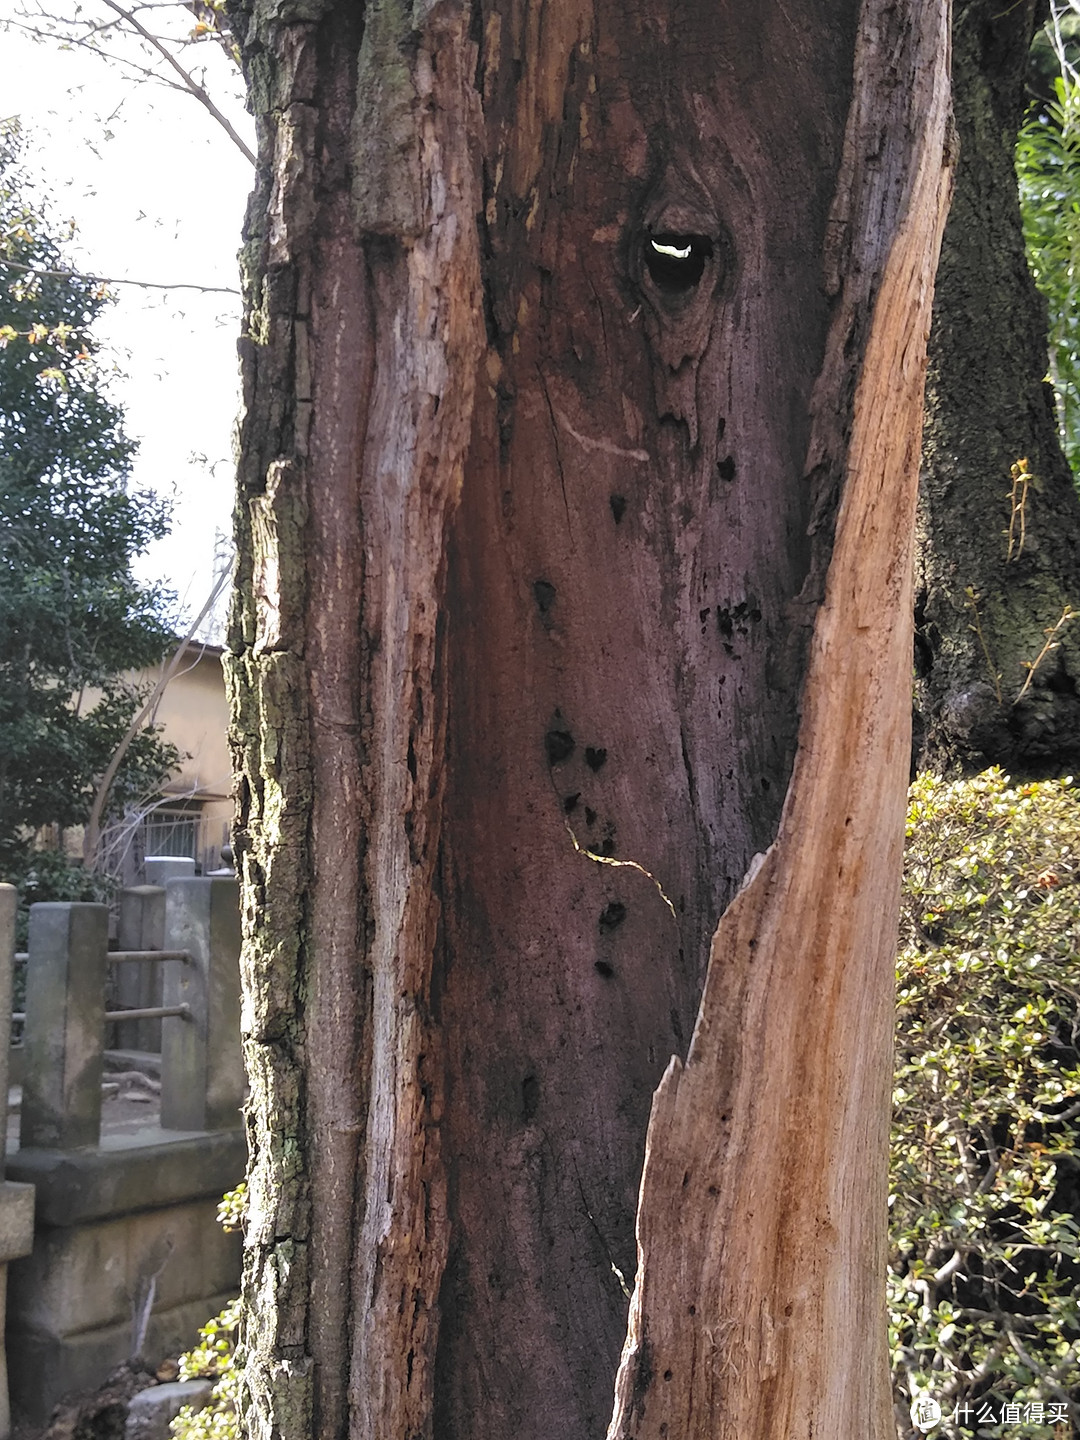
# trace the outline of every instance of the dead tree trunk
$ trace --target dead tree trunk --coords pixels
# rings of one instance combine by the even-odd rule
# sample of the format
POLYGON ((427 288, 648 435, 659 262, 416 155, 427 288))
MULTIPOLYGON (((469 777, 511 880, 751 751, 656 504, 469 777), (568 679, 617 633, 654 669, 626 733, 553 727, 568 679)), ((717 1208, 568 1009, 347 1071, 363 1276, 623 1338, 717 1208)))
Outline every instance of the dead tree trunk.
POLYGON ((238 17, 260 137, 260 182, 250 210, 239 533, 242 570, 231 642, 245 903, 245 1034, 252 1084, 247 1371, 254 1436, 527 1440, 604 1434, 635 1268, 634 1213, 652 1091, 698 1027, 685 1070, 669 1069, 656 1103, 639 1228, 641 1262, 613 1434, 760 1437, 883 1432, 889 1413, 879 1331, 890 976, 910 679, 910 538, 928 302, 944 188, 944 6, 937 0, 813 0, 793 26, 779 8, 664 0, 637 8, 605 0, 252 4, 238 17), (760 871, 709 939, 757 853, 769 851, 760 871))

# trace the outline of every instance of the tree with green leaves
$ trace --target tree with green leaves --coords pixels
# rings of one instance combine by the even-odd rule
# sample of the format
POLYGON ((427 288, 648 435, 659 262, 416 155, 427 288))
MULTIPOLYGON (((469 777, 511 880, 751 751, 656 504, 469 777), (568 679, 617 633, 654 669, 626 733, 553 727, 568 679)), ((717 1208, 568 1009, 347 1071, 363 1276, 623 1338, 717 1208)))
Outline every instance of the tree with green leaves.
MULTIPOLYGON (((128 482, 135 445, 124 433, 122 411, 108 398, 105 373, 96 358, 91 327, 109 300, 100 283, 79 275, 65 258, 62 232, 29 201, 18 126, 10 121, 0 129, 0 874, 24 885, 33 876, 35 898, 78 895, 89 879, 40 842, 41 833, 81 825, 89 815, 101 777, 142 702, 127 672, 158 662, 172 638, 167 590, 135 582, 131 561, 168 528, 166 506, 150 493, 131 493, 128 482)), ((157 787, 176 761, 176 752, 149 726, 135 738, 112 785, 110 807, 115 811, 157 787)))

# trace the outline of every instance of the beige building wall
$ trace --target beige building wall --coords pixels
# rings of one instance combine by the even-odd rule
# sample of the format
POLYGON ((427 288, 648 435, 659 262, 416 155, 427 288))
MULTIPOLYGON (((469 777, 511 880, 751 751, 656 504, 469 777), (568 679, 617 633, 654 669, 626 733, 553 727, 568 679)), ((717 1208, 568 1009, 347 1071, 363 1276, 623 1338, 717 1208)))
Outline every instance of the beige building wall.
MULTIPOLYGON (((164 787, 161 805, 146 820, 146 854, 168 842, 170 822, 175 818, 177 841, 186 828, 185 816, 196 825, 196 859, 203 870, 220 867, 220 848, 227 841, 232 814, 230 761, 227 742, 228 710, 224 688, 221 647, 200 644, 191 647, 157 703, 155 719, 167 739, 182 753, 181 768, 164 787)), ((139 677, 140 681, 157 679, 149 672, 139 677)))
MULTIPOLYGON (((153 720, 182 755, 180 765, 150 808, 127 816, 104 834, 105 869, 126 885, 145 883, 142 861, 148 855, 187 856, 195 860, 201 874, 224 867, 220 849, 228 840, 232 814, 230 761, 227 741, 228 709, 225 694, 221 647, 194 642, 158 700, 153 720)), ((160 668, 131 672, 125 677, 147 694, 160 678, 160 668)), ((65 832, 60 843, 73 856, 82 855, 82 827, 73 827, 65 832)), ((83 698, 88 709, 97 703, 100 694, 90 689, 83 698)))

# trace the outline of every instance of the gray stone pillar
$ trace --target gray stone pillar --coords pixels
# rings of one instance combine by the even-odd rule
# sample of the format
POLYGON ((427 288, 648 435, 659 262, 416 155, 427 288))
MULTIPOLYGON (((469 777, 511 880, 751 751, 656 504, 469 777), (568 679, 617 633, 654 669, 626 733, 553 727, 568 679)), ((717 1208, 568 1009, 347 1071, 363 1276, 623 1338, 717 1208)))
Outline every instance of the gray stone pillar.
POLYGON ((2 884, 0 888, 0 1022, 8 1032, 0 1035, 0 1098, 4 1104, 0 1122, 0 1440, 8 1440, 11 1430, 7 1364, 3 1340, 6 1303, 8 1261, 31 1253, 33 1241, 34 1186, 7 1181, 3 1178, 6 1146, 8 1084, 9 1080, 10 1018, 12 1006, 12 976, 14 959, 17 892, 13 886, 2 884))
POLYGON ((10 1017, 13 1006, 13 979, 15 944, 15 927, 18 898, 16 887, 0 883, 0 1023, 5 1027, 0 1046, 0 1097, 3 1103, 3 1121, 0 1125, 0 1179, 3 1175, 6 1156, 7 1128, 7 1100, 10 1081, 9 1076, 11 1041, 10 1017))
MULTIPOLYGON (((165 891, 162 885, 145 885, 122 890, 119 895, 118 948, 122 951, 159 950, 163 948, 165 919, 165 891)), ((163 1005, 163 967, 159 961, 125 962, 116 966, 115 991, 119 1008, 146 1008, 163 1005)), ((161 1051, 161 1020, 156 1020, 116 1021, 117 1048, 155 1052, 161 1051)))
POLYGON ((71 1149, 97 1145, 100 1138, 108 910, 102 904, 55 902, 30 906, 25 1033, 25 1067, 20 1134, 20 1148, 71 1149))
POLYGON ((192 962, 165 961, 164 1005, 188 1004, 192 1019, 171 1018, 163 1022, 161 1127, 169 1130, 226 1130, 240 1125, 245 1083, 240 1041, 240 991, 239 968, 240 937, 239 892, 235 878, 199 878, 167 882, 165 949, 190 951, 192 962))
POLYGON ((195 859, 188 857, 160 856, 149 856, 144 858, 143 867, 147 885, 163 886, 171 879, 195 877, 195 859))

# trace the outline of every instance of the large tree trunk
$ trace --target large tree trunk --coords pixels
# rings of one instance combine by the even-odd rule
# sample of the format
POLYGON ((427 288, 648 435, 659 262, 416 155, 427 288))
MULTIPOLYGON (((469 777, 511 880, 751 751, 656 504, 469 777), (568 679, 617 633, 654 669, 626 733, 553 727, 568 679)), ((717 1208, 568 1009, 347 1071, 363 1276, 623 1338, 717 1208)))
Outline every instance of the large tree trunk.
POLYGON ((921 761, 939 768, 1001 764, 1018 774, 1063 774, 1080 761, 1080 625, 1064 626, 1019 703, 1028 672, 1066 606, 1080 607, 1080 498, 1058 440, 1052 392, 1047 382, 1046 311, 1026 264, 1013 155, 1026 100, 1025 83, 1029 42, 1045 11, 1045 1, 957 0, 954 23, 953 92, 959 143, 956 184, 936 283, 924 440, 916 598, 916 701, 922 723, 921 761), (1023 459, 1034 477, 1010 538, 1012 466, 1023 459))
POLYGON ((685 1054, 708 969, 708 991, 675 1111, 712 1147, 730 1118, 740 1141, 685 1191, 644 1188, 641 1273, 615 1431, 674 1436, 663 1388, 692 1405, 691 1435, 883 1434, 889 1411, 879 1329, 890 961, 908 738, 910 519, 927 307, 943 193, 944 33, 940 0, 813 0, 793 26, 778 6, 601 0, 276 5, 255 0, 239 18, 260 139, 260 185, 252 202, 239 525, 241 572, 232 644, 245 905, 245 1035, 252 1083, 247 1366, 251 1433, 292 1437, 599 1437, 607 1426, 635 1265, 634 1212, 651 1097, 672 1056, 685 1054), (692 1346, 694 1375, 648 1367, 643 1324, 692 1346), (776 846, 709 946, 717 920, 781 828, 776 846), (648 1289, 650 1259, 673 1265, 677 1281, 648 1289), (686 1103, 700 1075, 716 1127, 686 1103), (758 1383, 782 1405, 746 1403, 758 1383), (700 1246, 672 1249, 684 1222, 700 1246), (746 1195, 775 1191, 756 1213, 746 1195))

